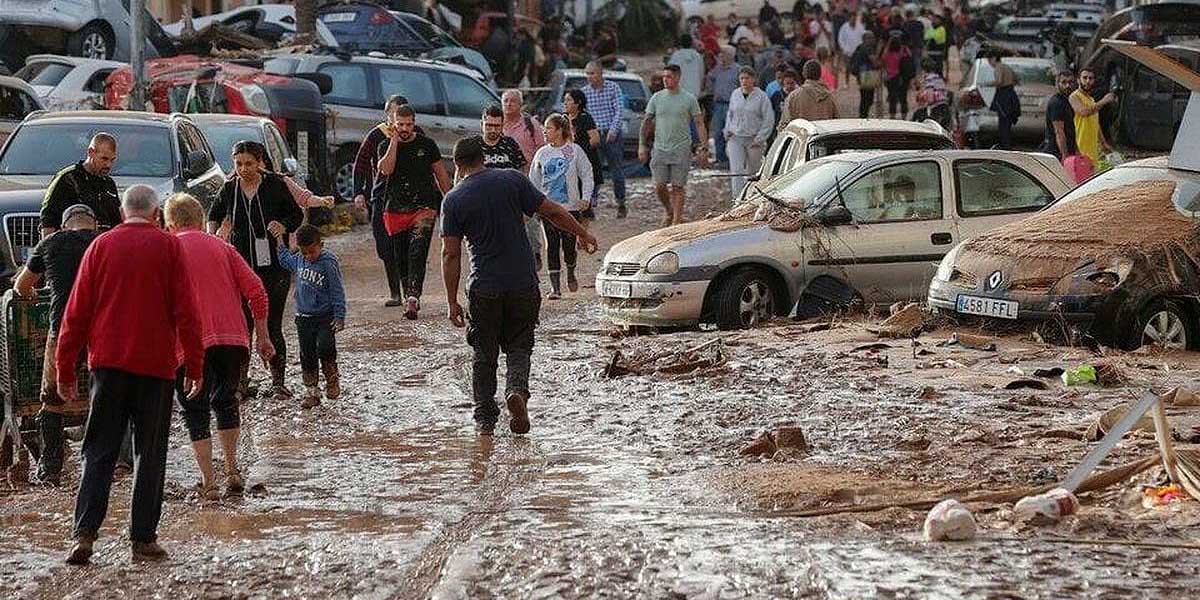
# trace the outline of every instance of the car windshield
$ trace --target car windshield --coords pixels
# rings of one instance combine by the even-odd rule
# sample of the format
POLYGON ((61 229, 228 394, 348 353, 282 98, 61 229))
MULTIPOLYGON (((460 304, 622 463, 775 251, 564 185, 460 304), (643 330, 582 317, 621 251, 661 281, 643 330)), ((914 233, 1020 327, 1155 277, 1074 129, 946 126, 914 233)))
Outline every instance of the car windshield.
POLYGON ((256 124, 216 123, 201 124, 200 128, 211 147, 217 161, 226 173, 232 172, 233 166, 231 152, 233 147, 237 142, 245 140, 255 141, 265 144, 262 128, 256 124))
POLYGON ((71 66, 55 62, 37 62, 25 66, 16 73, 15 77, 23 80, 33 86, 57 86, 73 68, 71 66))
POLYGON ((428 49, 430 43, 416 37, 411 30, 385 8, 365 5, 330 5, 320 11, 319 19, 329 30, 341 48, 353 52, 363 52, 378 51, 389 53, 428 49))
POLYGON ((403 18, 404 22, 418 35, 431 44, 435 46, 444 47, 457 47, 462 45, 459 43, 441 29, 429 22, 418 18, 403 18))
POLYGON ((1098 192, 1117 187, 1151 181, 1172 181, 1176 183, 1176 189, 1172 199, 1179 212, 1192 219, 1200 219, 1200 175, 1179 170, 1148 166, 1146 167, 1123 167, 1112 169, 1091 178, 1067 194, 1052 206, 1056 207, 1070 203, 1098 192))
POLYGON ((168 127, 109 123, 82 126, 77 123, 32 123, 21 127, 12 135, 0 160, 0 175, 52 175, 64 167, 82 159, 93 134, 103 131, 114 135, 118 141, 118 158, 110 175, 115 176, 172 177, 175 161, 168 127))
POLYGON ((812 203, 828 190, 834 187, 857 167, 857 163, 843 160, 819 160, 809 162, 777 178, 759 189, 768 200, 776 200, 797 208, 805 207, 814 208, 812 203))
MULTIPOLYGON (((647 102, 646 91, 641 82, 632 80, 622 79, 609 79, 616 82, 622 93, 625 108, 636 112, 644 110, 647 102)), ((586 84, 586 78, 573 77, 566 80, 564 86, 564 90, 577 89, 586 84)), ((555 100, 561 101, 561 98, 555 100)))
MULTIPOLYGON (((1054 86, 1053 65, 1049 60, 1045 64, 1024 62, 1016 63, 1002 59, 1002 62, 1013 70, 1017 77, 1020 85, 1027 85, 1032 84, 1054 86)), ((979 59, 976 63, 976 80, 979 85, 991 85, 995 80, 994 70, 987 60, 979 59)))

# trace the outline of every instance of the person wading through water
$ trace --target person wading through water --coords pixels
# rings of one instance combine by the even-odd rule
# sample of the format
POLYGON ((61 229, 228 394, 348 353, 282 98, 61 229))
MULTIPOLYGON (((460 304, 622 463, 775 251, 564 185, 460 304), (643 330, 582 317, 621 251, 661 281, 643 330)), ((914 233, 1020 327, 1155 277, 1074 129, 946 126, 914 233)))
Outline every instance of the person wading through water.
MULTIPOLYGON (((261 142, 241 141, 234 145, 232 153, 237 177, 226 182, 208 212, 208 231, 230 242, 260 278, 268 294, 267 330, 276 354, 270 362, 273 398, 284 401, 293 397, 285 382, 285 367, 287 363, 287 347, 282 328, 283 315, 291 283, 290 274, 278 263, 275 234, 292 232, 302 224, 303 212, 295 202, 281 176, 265 170, 267 153, 261 142)), ((247 330, 253 329, 253 317, 247 309, 245 316, 247 330)), ((248 359, 242 369, 249 369, 248 359)))
POLYGON ((425 276, 427 259, 434 225, 443 194, 451 188, 451 180, 442 162, 442 156, 436 143, 428 137, 415 131, 415 111, 407 104, 394 109, 389 118, 390 131, 387 144, 380 144, 377 163, 378 175, 376 186, 383 186, 380 197, 384 203, 384 225, 391 239, 405 296, 405 318, 415 320, 418 314, 425 276))
POLYGON ((523 219, 537 213, 550 224, 576 237, 580 248, 591 254, 597 250, 597 241, 562 206, 544 197, 522 173, 507 169, 489 169, 485 167, 482 147, 476 138, 461 139, 454 148, 454 163, 462 181, 444 198, 442 228, 442 267, 450 322, 457 327, 468 326, 467 343, 473 348, 472 383, 475 422, 480 435, 492 435, 500 411, 495 399, 499 351, 504 349, 507 365, 506 403, 510 414, 510 430, 521 435, 530 431, 527 403, 530 397, 529 382, 534 333, 542 300, 523 219), (462 246, 465 237, 470 253, 471 267, 468 286, 468 312, 459 304, 462 246))

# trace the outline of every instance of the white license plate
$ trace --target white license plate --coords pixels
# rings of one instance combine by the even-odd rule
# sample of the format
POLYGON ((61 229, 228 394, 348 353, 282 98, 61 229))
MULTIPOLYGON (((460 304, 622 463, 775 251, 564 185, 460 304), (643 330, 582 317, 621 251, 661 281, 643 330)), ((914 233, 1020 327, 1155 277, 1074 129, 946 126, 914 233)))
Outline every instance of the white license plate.
POLYGON ((632 294, 631 284, 627 282, 615 281, 603 281, 601 285, 601 296, 607 297, 626 298, 630 298, 632 294))
POLYGON ((354 22, 357 14, 353 12, 347 12, 345 13, 330 13, 322 16, 321 20, 326 23, 339 23, 354 22))
POLYGON ((1008 319, 1018 319, 1018 302, 1005 300, 964 295, 958 295, 956 303, 956 311, 960 313, 1008 319))

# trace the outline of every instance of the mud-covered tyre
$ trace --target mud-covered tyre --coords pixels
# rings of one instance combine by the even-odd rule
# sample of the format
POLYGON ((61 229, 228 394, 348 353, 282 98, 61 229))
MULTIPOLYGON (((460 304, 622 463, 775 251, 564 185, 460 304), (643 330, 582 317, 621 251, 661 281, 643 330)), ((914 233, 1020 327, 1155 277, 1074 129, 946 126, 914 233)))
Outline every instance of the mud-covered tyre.
POLYGON ((1153 344, 1166 349, 1181 350, 1195 348, 1197 343, 1196 324, 1192 322, 1192 314, 1176 301, 1160 299, 1152 302, 1142 310, 1132 336, 1132 346, 1136 348, 1143 345, 1153 344))
POLYGON ((93 22, 69 36, 67 46, 68 54, 79 57, 103 60, 111 60, 115 52, 115 39, 107 29, 99 23, 93 22))
POLYGON ((721 281, 713 297, 713 311, 718 329, 729 330, 750 328, 767 321, 775 316, 775 296, 771 278, 766 272, 756 268, 745 268, 737 271, 721 281))
POLYGON ((358 149, 346 147, 338 150, 335 155, 335 170, 333 180, 335 193, 344 201, 353 201, 354 193, 354 164, 358 149))

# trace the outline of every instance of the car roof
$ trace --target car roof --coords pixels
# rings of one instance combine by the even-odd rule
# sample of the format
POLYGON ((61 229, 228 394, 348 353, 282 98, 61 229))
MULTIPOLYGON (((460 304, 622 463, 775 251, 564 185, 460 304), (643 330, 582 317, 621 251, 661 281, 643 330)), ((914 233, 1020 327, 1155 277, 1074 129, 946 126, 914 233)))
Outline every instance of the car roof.
POLYGON ((162 125, 169 125, 173 120, 185 118, 181 115, 136 111, 89 110, 81 111, 45 112, 32 114, 27 117, 27 122, 58 122, 95 124, 99 122, 120 122, 143 123, 162 125))
POLYGON ((9 76, 0 76, 0 86, 20 89, 36 99, 38 96, 35 90, 25 81, 15 77, 9 76))
MULTIPOLYGON (((1005 64, 1043 66, 1054 66, 1054 59, 1035 57, 1007 56, 1001 58, 1001 62, 1005 64)), ((983 59, 976 59, 979 60, 988 60, 985 58, 983 59)))
POLYGON ((43 53, 45 54, 36 54, 28 56, 25 61, 26 65, 36 62, 57 62, 61 64, 67 64, 79 66, 114 67, 127 66, 127 63, 116 61, 78 57, 43 53))
POLYGON ((927 159, 936 158, 981 160, 988 159, 1011 160, 1032 156, 1041 156, 1042 153, 1017 151, 999 150, 946 149, 948 150, 859 150, 842 152, 816 160, 838 160, 866 165, 909 159, 927 159))
POLYGON ((270 119, 262 117, 247 115, 224 114, 216 113, 197 113, 193 114, 188 114, 188 118, 198 125, 211 124, 233 124, 262 125, 265 123, 271 123, 270 119))
POLYGON ((796 134, 803 134, 812 136, 848 133, 870 133, 879 132, 934 135, 939 136, 947 136, 946 131, 934 121, 919 122, 889 119, 828 119, 816 121, 811 121, 804 119, 795 119, 788 124, 784 131, 796 134))
MULTIPOLYGON (((603 78, 610 79, 635 80, 644 82, 644 79, 638 74, 630 72, 603 70, 603 78)), ((564 78, 586 77, 586 73, 584 69, 562 69, 557 72, 564 78)))
POLYGON ((299 54, 276 56, 271 59, 280 59, 302 61, 308 59, 319 59, 324 63, 341 62, 401 65, 419 67, 429 67, 462 74, 481 81, 482 75, 471 68, 439 60, 403 57, 404 56, 387 56, 380 53, 371 53, 375 55, 299 54))

